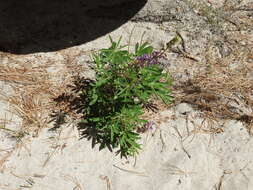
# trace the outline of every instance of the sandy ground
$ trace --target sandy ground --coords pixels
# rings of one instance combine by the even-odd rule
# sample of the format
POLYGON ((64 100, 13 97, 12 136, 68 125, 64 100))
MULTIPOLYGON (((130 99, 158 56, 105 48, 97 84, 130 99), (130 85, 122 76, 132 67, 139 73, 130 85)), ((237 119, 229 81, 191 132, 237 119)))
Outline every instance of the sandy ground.
MULTIPOLYGON (((123 159, 106 150, 99 151, 97 146, 92 149, 91 142, 84 139, 80 140, 75 123, 66 123, 58 131, 52 132, 47 129, 53 125, 45 122, 44 126, 23 138, 21 133, 15 133, 22 125, 26 130, 32 122, 24 123, 24 118, 14 112, 9 111, 14 109, 11 104, 0 100, 0 127, 4 126, 14 131, 0 130, 0 190, 23 190, 27 189, 38 190, 134 190, 142 189, 147 190, 249 190, 253 189, 253 141, 248 128, 243 122, 230 119, 220 119, 214 120, 203 117, 202 111, 196 111, 190 104, 180 103, 155 115, 153 119, 156 124, 155 128, 142 135, 141 143, 143 148, 139 155, 133 158, 123 159)), ((168 55, 168 68, 173 74, 176 84, 184 81, 205 68, 203 64, 216 56, 220 58, 226 55, 227 46, 223 44, 220 49, 211 45, 215 50, 212 58, 204 56, 211 41, 221 34, 223 29, 214 25, 215 21, 210 21, 209 25, 205 25, 208 15, 197 17, 200 13, 193 7, 188 7, 179 1, 160 1, 150 0, 144 9, 132 20, 109 34, 115 39, 123 35, 123 42, 133 45, 142 38, 144 32, 144 39, 150 42, 158 49, 164 48, 165 44, 171 40, 179 30, 183 37, 187 54, 183 56, 173 52, 168 55), (143 16, 151 12, 154 16, 150 18, 143 16), (159 19, 167 19, 165 22, 160 23, 159 19), (194 13, 189 10, 195 9, 194 13), (164 12, 169 13, 163 16, 164 12), (184 11, 180 12, 181 7, 184 11)), ((89 59, 90 51, 109 46, 108 35, 82 45, 55 52, 20 55, 1 54, 1 65, 8 64, 11 68, 14 61, 20 61, 26 63, 34 69, 37 65, 46 67, 46 72, 50 74, 47 80, 58 81, 65 81, 65 76, 62 71, 68 69, 70 61, 87 70, 82 74, 88 77, 92 77, 93 73, 86 64, 89 59), (46 66, 49 62, 54 62, 53 66, 46 66)), ((0 88, 7 96, 12 96, 15 92, 9 82, 1 79, 0 88)), ((222 1, 209 1, 215 8, 222 5, 222 1)), ((253 46, 252 39, 248 37, 245 41, 247 47, 253 46)), ((252 5, 253 1, 243 1, 243 5, 252 5)), ((247 112, 251 112, 252 108, 245 108, 247 112)), ((231 62, 231 66, 236 67, 236 63, 231 62)), ((253 35, 251 31, 246 35, 253 35)), ((38 103, 44 106, 43 101, 38 103)), ((49 90, 54 91, 54 86, 49 90)), ((224 21, 218 20, 218 24, 224 21)), ((71 72, 78 72, 76 69, 71 72)))
POLYGON ((1 174, 1 189, 39 189, 44 190, 71 189, 89 189, 93 190, 102 189, 159 189, 163 190, 172 189, 223 189, 228 190, 247 189, 251 189, 252 185, 253 166, 252 163, 253 159, 251 150, 253 143, 252 139, 248 134, 242 123, 234 121, 221 121, 217 123, 208 123, 198 116, 198 112, 193 111, 187 104, 179 104, 177 107, 160 113, 159 118, 164 121, 152 131, 144 134, 142 139, 143 149, 137 157, 126 160, 115 156, 110 152, 106 150, 100 151, 91 148, 91 144, 86 140, 78 140, 78 134, 73 126, 66 126, 59 135, 53 133, 49 133, 46 129, 40 133, 39 137, 30 139, 25 146, 13 152, 4 166, 4 170, 1 174), (217 132, 209 131, 204 131, 202 125, 212 125, 212 129, 217 132), (201 131, 196 134, 199 129, 201 131))

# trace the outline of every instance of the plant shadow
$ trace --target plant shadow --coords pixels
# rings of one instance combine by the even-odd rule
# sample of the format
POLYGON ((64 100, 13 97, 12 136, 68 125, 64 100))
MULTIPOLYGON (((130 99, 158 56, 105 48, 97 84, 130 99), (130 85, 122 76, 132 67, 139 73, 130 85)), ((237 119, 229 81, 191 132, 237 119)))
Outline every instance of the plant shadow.
POLYGON ((145 4, 147 0, 24 0, 20 1, 16 0, 0 0, 0 51, 18 54, 25 54, 39 52, 46 52, 55 51, 82 44, 91 41, 112 31, 119 27, 133 17, 145 4))
MULTIPOLYGON (((53 99, 56 104, 56 109, 52 111, 50 115, 51 119, 49 122, 53 122, 53 127, 49 131, 54 131, 61 127, 63 124, 67 123, 68 116, 72 117, 71 116, 80 114, 82 118, 78 118, 77 121, 76 126, 79 132, 80 138, 81 139, 85 138, 91 142, 93 149, 98 143, 99 147, 99 151, 107 147, 112 153, 114 147, 111 146, 110 140, 103 137, 102 131, 99 131, 96 126, 94 122, 83 122, 84 117, 85 117, 82 113, 85 106, 88 106, 89 103, 86 96, 84 92, 88 92, 91 87, 91 85, 96 81, 79 76, 75 76, 73 83, 70 87, 70 93, 64 93, 53 99), (65 109, 59 109, 58 105, 64 105, 65 109)), ((92 108, 95 109, 107 109, 102 107, 92 108)), ((72 119, 76 120, 76 118, 72 119)))

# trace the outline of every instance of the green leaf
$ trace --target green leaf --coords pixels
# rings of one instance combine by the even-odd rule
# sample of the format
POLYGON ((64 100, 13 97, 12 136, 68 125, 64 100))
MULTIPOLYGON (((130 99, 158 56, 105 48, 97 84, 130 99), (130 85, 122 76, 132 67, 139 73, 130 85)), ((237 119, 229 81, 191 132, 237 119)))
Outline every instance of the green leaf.
POLYGON ((93 94, 92 99, 92 100, 89 104, 90 106, 95 104, 98 98, 98 95, 97 94, 93 94))
POLYGON ((122 37, 116 42, 109 36, 111 44, 109 48, 102 49, 92 55, 94 66, 96 80, 83 90, 82 96, 85 107, 83 109, 84 118, 82 121, 87 128, 88 133, 87 135, 89 139, 93 138, 94 145, 100 142, 100 148, 107 148, 111 151, 112 148, 119 148, 119 153, 123 156, 129 156, 137 154, 141 146, 138 142, 140 135, 136 131, 137 127, 142 125, 148 121, 141 119, 142 113, 143 115, 142 104, 151 101, 154 95, 163 100, 168 102, 171 99, 169 87, 171 86, 171 78, 169 78, 169 74, 163 73, 163 69, 156 65, 142 68, 134 65, 135 57, 145 54, 151 54, 154 48, 147 43, 137 44, 135 46, 134 54, 124 49, 127 47, 120 44, 122 37), (91 131, 92 135, 88 136, 91 131), (162 78, 164 82, 160 82, 162 78))
POLYGON ((138 55, 139 45, 139 44, 138 42, 135 46, 135 55, 138 55))
POLYGON ((111 130, 110 128, 111 132, 111 142, 113 142, 114 138, 114 125, 112 125, 110 126, 111 130))
POLYGON ((144 43, 143 44, 139 46, 139 45, 135 48, 136 50, 136 56, 140 56, 146 54, 151 54, 153 51, 153 47, 147 44, 149 43, 146 42, 144 43))

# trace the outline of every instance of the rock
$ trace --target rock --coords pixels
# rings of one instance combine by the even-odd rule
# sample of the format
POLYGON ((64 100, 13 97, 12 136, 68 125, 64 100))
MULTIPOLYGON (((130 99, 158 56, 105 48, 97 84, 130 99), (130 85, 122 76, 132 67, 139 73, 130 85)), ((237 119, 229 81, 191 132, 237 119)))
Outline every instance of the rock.
POLYGON ((180 113, 178 114, 186 115, 186 114, 191 112, 192 111, 193 111, 192 107, 188 104, 186 103, 182 103, 176 106, 178 107, 175 108, 176 112, 180 113))

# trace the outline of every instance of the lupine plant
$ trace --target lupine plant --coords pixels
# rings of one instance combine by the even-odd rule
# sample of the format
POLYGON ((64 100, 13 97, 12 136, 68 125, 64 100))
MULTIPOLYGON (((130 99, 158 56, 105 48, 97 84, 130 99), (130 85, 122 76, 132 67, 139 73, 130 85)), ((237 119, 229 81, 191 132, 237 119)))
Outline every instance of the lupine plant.
POLYGON ((83 136, 92 139, 92 145, 99 144, 99 149, 107 148, 112 151, 116 149, 116 152, 125 157, 136 155, 141 148, 139 141, 142 128, 153 123, 141 118, 146 108, 156 99, 160 99, 163 103, 168 104, 171 102, 172 98, 170 94, 170 88, 172 81, 169 75, 163 68, 159 61, 164 56, 162 52, 156 51, 148 43, 136 44, 134 52, 130 52, 125 48, 128 46, 120 46, 120 39, 116 43, 110 36, 111 46, 106 49, 102 49, 98 52, 92 55, 93 67, 95 71, 95 80, 86 80, 86 87, 82 90, 83 112, 84 115, 80 125, 83 130, 83 136))

